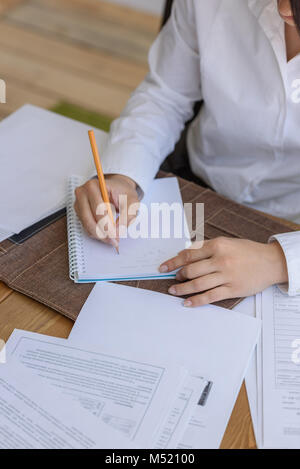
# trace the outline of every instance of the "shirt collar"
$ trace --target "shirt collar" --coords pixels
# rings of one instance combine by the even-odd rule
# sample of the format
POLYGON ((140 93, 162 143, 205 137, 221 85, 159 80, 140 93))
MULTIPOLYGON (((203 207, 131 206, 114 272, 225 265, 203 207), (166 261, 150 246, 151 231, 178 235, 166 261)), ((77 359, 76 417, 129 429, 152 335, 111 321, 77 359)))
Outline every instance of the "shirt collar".
POLYGON ((249 7, 253 13, 258 19, 264 10, 268 4, 273 3, 273 0, 248 0, 248 3, 249 7))
POLYGON ((270 42, 277 60, 283 79, 285 79, 287 58, 286 56, 285 33, 284 22, 278 12, 277 0, 248 0, 248 4, 250 9, 257 19, 262 29, 270 42))
POLYGON ((273 33, 279 29, 282 25, 283 21, 279 14, 277 5, 278 1, 276 0, 248 0, 248 4, 251 11, 257 18, 262 27, 266 33, 272 31, 273 33))

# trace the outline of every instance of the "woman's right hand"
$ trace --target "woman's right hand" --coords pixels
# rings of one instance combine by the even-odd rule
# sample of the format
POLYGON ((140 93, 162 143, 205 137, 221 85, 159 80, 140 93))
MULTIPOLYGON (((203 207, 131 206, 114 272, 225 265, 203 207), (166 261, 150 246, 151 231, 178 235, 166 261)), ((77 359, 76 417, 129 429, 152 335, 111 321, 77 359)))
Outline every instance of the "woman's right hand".
POLYGON ((74 206, 77 214, 89 236, 117 247, 119 243, 119 236, 120 226, 127 227, 135 218, 138 211, 139 201, 136 184, 130 177, 114 174, 105 177, 108 194, 111 203, 119 214, 115 228, 109 220, 107 213, 100 204, 103 204, 98 179, 94 179, 90 180, 75 190, 76 200, 74 206))

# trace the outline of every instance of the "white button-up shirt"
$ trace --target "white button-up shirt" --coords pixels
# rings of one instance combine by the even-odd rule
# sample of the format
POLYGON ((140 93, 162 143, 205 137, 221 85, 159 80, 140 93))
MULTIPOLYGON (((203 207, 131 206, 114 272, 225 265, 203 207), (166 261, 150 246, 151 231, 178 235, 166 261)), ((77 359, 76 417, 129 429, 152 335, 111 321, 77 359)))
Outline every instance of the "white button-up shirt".
MULTIPOLYGON (((203 104, 199 114, 190 127, 188 137, 189 158, 192 170, 218 192, 240 203, 281 217, 300 222, 300 54, 287 63, 284 22, 279 15, 276 0, 175 0, 172 15, 150 50, 149 57, 150 73, 132 96, 120 117, 112 125, 108 143, 103 155, 103 165, 106 173, 118 173, 130 176, 145 192, 165 158, 173 149, 187 120, 192 117, 194 101, 202 100, 203 104)), ((300 294, 300 232, 274 236, 284 249, 288 265, 289 281, 288 291, 290 295, 300 294)))

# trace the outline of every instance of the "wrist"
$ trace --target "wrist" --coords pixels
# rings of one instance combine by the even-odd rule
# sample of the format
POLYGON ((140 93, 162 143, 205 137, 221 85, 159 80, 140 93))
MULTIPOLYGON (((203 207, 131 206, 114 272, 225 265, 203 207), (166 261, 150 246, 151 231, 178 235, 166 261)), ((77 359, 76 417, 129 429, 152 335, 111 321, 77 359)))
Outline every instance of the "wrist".
POLYGON ((280 245, 277 241, 274 241, 267 245, 266 245, 268 249, 270 266, 270 272, 272 279, 272 284, 282 284, 288 282, 288 272, 286 260, 284 253, 280 245))
POLYGON ((127 183, 128 184, 134 189, 136 190, 137 189, 137 185, 135 181, 129 177, 121 174, 110 174, 106 176, 106 179, 115 180, 116 180, 127 183))

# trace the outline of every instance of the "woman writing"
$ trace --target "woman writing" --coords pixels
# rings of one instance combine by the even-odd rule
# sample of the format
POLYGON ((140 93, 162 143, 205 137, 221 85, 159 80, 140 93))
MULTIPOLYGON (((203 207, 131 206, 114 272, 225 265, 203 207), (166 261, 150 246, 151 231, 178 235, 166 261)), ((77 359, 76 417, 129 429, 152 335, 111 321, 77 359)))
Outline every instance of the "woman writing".
MULTIPOLYGON (((187 140, 189 163, 194 174, 203 180, 216 191, 242 204, 284 218, 300 222, 300 0, 175 0, 171 17, 152 47, 149 56, 150 71, 145 80, 133 94, 120 118, 113 123, 103 158, 106 181, 113 204, 121 193, 127 196, 129 205, 138 201, 138 191, 146 191, 164 159, 173 149, 185 124, 193 115, 194 102, 202 101, 200 112, 189 128, 187 140)), ((300 232, 275 235, 269 244, 263 244, 239 239, 219 238, 204 242, 203 248, 187 250, 160 266, 162 273, 180 268, 177 277, 180 282, 169 289, 176 296, 188 295, 184 305, 192 307, 228 298, 251 295, 274 284, 282 284, 290 296, 300 294, 300 232)), ((96 208, 102 200, 97 182, 92 180, 77 190, 75 207, 84 226, 91 236, 95 236, 97 219, 96 208)), ((106 239, 112 244, 116 244, 116 239, 106 239)))

